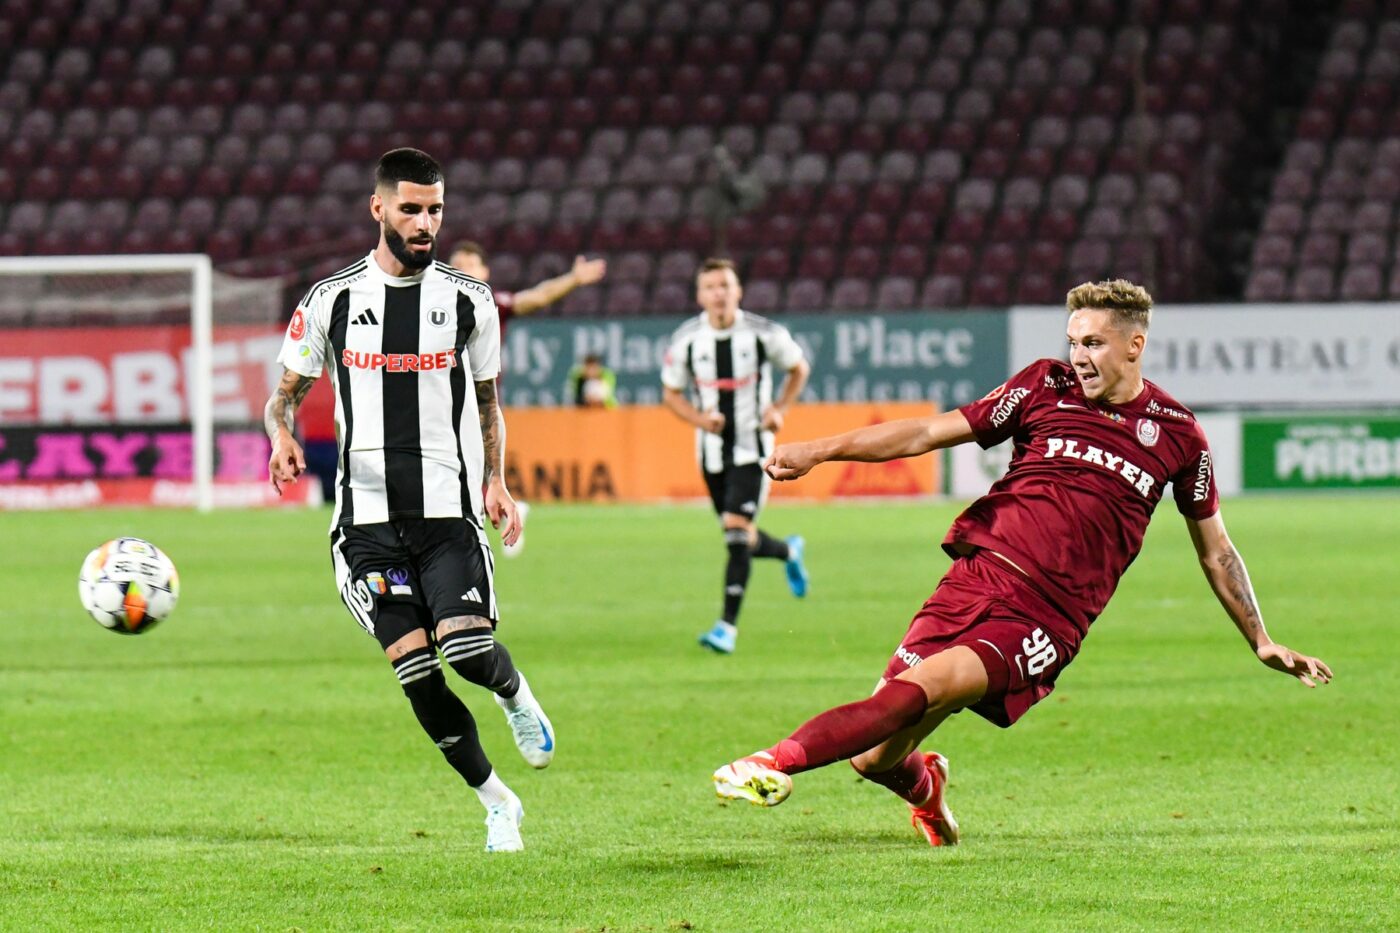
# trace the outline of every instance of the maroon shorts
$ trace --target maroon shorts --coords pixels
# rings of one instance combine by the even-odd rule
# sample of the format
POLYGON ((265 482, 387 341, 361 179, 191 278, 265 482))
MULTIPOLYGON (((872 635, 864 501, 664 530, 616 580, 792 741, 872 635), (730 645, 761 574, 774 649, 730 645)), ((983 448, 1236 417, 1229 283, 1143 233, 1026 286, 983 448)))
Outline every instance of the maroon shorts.
POLYGON ((956 561, 912 621, 883 676, 888 680, 933 655, 957 645, 965 645, 980 657, 988 675, 988 691, 971 709, 995 724, 1006 728, 1053 690, 1055 678, 1078 651, 1078 638, 1070 641, 1063 634, 1073 630, 1068 618, 1016 571, 988 553, 978 552, 956 561))

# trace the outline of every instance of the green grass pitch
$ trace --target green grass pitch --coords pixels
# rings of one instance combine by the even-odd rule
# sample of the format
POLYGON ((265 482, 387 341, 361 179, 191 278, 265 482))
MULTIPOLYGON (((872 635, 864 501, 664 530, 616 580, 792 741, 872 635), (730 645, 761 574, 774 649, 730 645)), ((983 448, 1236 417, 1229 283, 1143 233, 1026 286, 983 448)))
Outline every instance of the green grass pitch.
POLYGON ((323 512, 0 514, 9 581, 0 600, 0 929, 525 930, 1296 929, 1396 928, 1400 862, 1400 716, 1395 593, 1400 553, 1399 498, 1256 498, 1226 503, 1226 520, 1250 568, 1274 637, 1331 662, 1337 682, 1313 692, 1257 664, 1205 585, 1179 517, 1164 503, 1142 554, 1053 695, 1007 732, 964 713, 934 737, 953 765, 949 802, 963 825, 964 845, 943 851, 924 847, 896 798, 840 765, 797 777, 793 798, 774 811, 717 802, 708 775, 723 762, 777 740, 814 712, 867 695, 910 618, 948 564, 937 545, 956 511, 954 504, 771 508, 763 517, 769 532, 806 534, 814 587, 805 602, 789 597, 778 564, 756 563, 735 657, 712 657, 694 644, 717 610, 724 552, 714 520, 702 508, 537 507, 522 557, 497 564, 503 637, 554 720, 560 745, 552 768, 535 773, 520 760, 490 697, 450 676, 479 718, 487 752, 526 805, 524 854, 486 856, 481 807, 419 730, 384 658, 339 605, 331 582, 323 512), (87 549, 119 533, 150 537, 181 568, 183 595, 173 619, 138 639, 110 635, 80 612, 74 580, 87 549))

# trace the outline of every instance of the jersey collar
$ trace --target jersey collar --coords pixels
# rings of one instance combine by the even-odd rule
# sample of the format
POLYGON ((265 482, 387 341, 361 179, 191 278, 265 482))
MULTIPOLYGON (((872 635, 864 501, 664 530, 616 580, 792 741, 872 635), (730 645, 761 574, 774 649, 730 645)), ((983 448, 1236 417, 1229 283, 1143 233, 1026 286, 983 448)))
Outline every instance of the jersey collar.
POLYGON ((367 259, 367 266, 371 273, 379 278, 383 284, 392 287, 406 287, 421 284, 428 270, 432 268, 431 264, 421 271, 411 276, 393 276, 384 271, 379 265, 375 256, 375 252, 371 251, 367 259))
POLYGON ((708 312, 701 310, 700 317, 705 327, 717 336, 726 336, 730 334, 740 325, 744 318, 745 313, 743 309, 739 307, 736 311, 734 319, 730 326, 724 329, 715 328, 710 322, 708 316, 708 312))

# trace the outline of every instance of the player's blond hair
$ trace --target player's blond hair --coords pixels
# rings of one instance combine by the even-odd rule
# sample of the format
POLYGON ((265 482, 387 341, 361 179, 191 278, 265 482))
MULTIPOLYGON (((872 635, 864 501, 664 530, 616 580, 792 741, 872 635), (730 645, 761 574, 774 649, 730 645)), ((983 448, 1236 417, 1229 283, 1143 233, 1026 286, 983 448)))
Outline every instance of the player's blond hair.
POLYGON ((738 274, 738 270, 736 264, 732 259, 720 257, 709 257, 704 260, 697 271, 696 275, 697 281, 700 276, 713 271, 724 270, 728 270, 733 271, 737 280, 738 274))
POLYGON ((1067 293, 1066 306, 1069 313, 1083 309, 1105 310, 1111 312, 1116 324, 1140 327, 1144 332, 1149 328, 1152 306, 1152 297, 1145 288, 1123 279, 1080 284, 1067 293))

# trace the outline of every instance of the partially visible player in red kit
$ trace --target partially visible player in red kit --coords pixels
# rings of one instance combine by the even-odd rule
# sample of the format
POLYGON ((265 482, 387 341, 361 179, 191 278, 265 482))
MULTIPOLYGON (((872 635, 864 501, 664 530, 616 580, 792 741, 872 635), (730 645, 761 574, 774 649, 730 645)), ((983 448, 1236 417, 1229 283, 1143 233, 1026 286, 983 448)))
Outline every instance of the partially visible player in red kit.
POLYGON ((1206 437, 1189 410, 1140 375, 1152 300, 1143 288, 1119 280, 1075 287, 1067 296, 1070 362, 1040 359, 979 401, 940 415, 876 425, 828 438, 778 446, 764 466, 774 480, 795 480, 823 461, 887 461, 974 441, 987 448, 1012 438, 1015 452, 1005 475, 955 521, 942 544, 955 562, 913 621, 871 698, 822 712, 772 747, 723 766, 712 776, 718 795, 772 807, 788 797, 792 775, 849 758, 857 773, 888 788, 910 804, 914 826, 935 846, 957 843, 958 827, 942 796, 949 769, 945 757, 916 747, 949 716, 965 707, 1006 728, 1050 692, 1142 545, 1143 535, 1168 481, 1213 592, 1261 662, 1312 687, 1333 677, 1326 663, 1276 643, 1268 636, 1242 559, 1224 530, 1206 437))

